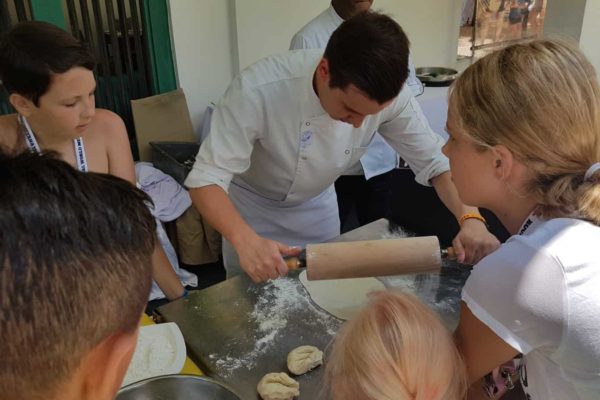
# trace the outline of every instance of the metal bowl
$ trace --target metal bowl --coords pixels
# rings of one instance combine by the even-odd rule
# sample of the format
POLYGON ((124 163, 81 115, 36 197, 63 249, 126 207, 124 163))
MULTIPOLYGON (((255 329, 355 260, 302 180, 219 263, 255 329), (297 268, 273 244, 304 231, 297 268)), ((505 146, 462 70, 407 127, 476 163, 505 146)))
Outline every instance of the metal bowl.
POLYGON ((454 69, 442 67, 420 67, 415 70, 416 74, 418 78, 424 85, 429 86, 449 86, 456 78, 458 74, 458 71, 454 69))
POLYGON ((204 376, 180 375, 166 375, 148 379, 128 385, 119 391, 115 400, 224 400, 242 400, 233 391, 222 384, 204 376))

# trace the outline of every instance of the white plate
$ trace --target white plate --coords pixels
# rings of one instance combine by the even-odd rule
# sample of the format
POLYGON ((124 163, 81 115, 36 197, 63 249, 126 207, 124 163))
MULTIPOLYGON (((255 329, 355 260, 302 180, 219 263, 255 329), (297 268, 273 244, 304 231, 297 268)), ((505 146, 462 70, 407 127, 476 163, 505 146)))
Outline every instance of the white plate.
POLYGON ((186 357, 186 349, 184 340, 181 332, 175 323, 165 323, 141 327, 136 349, 124 379, 122 386, 145 379, 162 375, 177 374, 181 371, 184 365, 186 357))

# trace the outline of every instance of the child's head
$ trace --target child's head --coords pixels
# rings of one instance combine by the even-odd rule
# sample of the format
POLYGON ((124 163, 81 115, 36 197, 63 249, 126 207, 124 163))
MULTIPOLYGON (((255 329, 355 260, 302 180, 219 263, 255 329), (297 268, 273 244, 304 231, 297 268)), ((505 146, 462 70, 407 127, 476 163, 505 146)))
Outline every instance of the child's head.
POLYGON ((49 89, 53 75, 65 73, 75 67, 79 67, 92 71, 95 65, 93 56, 87 47, 67 32, 49 23, 38 21, 20 22, 5 34, 0 41, 0 76, 3 85, 9 93, 17 93, 31 100, 35 105, 39 105, 39 100, 49 89))
POLYGON ((450 333, 443 325, 438 317, 415 297, 408 294, 387 291, 372 294, 371 302, 343 327, 335 340, 331 355, 327 361, 327 381, 330 386, 335 400, 345 399, 378 400, 455 400, 464 398, 467 386, 465 368, 450 333))
MULTIPOLYGON (((487 181, 506 178, 512 158, 525 168, 522 187, 509 187, 520 196, 532 198, 539 206, 539 210, 545 217, 564 216, 582 217, 600 223, 600 171, 585 179, 586 173, 593 164, 600 162, 600 88, 594 68, 577 48, 564 42, 553 40, 538 40, 512 45, 485 56, 465 70, 455 82, 450 94, 448 126, 451 135, 468 138, 476 149, 475 158, 486 153, 498 156, 487 181), (509 160, 503 154, 509 154, 509 160)), ((469 193, 469 187, 478 188, 473 173, 482 170, 471 165, 462 169, 458 150, 450 140, 444 150, 450 158, 454 181, 464 201, 480 207, 482 194, 469 193)))
POLYGON ((151 282, 151 256, 154 245, 155 223, 146 204, 148 197, 127 182, 109 175, 79 172, 66 163, 53 157, 28 154, 11 157, 0 154, 0 305, 0 399, 59 399, 84 398, 82 390, 92 391, 96 399, 112 399, 122 380, 135 346, 140 317, 147 300, 151 282))
POLYGON ((51 24, 37 21, 20 22, 0 38, 0 77, 2 84, 9 94, 9 101, 18 112, 29 118, 37 119, 47 130, 61 132, 67 130, 69 134, 81 133, 94 115, 95 105, 93 94, 96 86, 93 70, 95 64, 93 55, 88 48, 69 33, 51 24))

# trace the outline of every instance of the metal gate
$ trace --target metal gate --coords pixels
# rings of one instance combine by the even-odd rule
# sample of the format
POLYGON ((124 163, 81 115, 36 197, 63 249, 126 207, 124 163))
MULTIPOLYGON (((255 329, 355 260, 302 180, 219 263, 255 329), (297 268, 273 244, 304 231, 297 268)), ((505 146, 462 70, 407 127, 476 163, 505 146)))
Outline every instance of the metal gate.
POLYGON ((134 130, 130 100, 151 96, 150 78, 148 71, 147 43, 144 37, 143 19, 141 17, 140 0, 116 0, 112 1, 86 0, 67 0, 68 24, 73 35, 88 44, 94 51, 97 57, 96 73, 97 81, 96 100, 98 107, 110 109, 122 117, 129 133, 133 152, 137 155, 137 147, 133 136, 134 130))
MULTIPOLYGON (((0 35, 7 31, 10 27, 19 22, 29 20, 31 19, 31 9, 28 1, 10 0, 0 0, 0 35)), ((8 101, 8 96, 5 90, 1 89, 0 92, 0 114, 9 114, 14 112, 8 101)))

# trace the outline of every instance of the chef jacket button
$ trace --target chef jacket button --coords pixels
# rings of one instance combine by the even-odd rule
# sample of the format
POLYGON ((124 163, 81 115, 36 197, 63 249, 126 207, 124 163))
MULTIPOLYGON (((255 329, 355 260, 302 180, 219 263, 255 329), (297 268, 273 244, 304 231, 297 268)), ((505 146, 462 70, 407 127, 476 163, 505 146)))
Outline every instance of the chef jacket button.
POLYGON ((348 154, 346 155, 350 154, 350 150, 345 150, 345 154, 348 154))
POLYGON ((310 122, 306 122, 305 124, 306 126, 310 126, 310 122))

